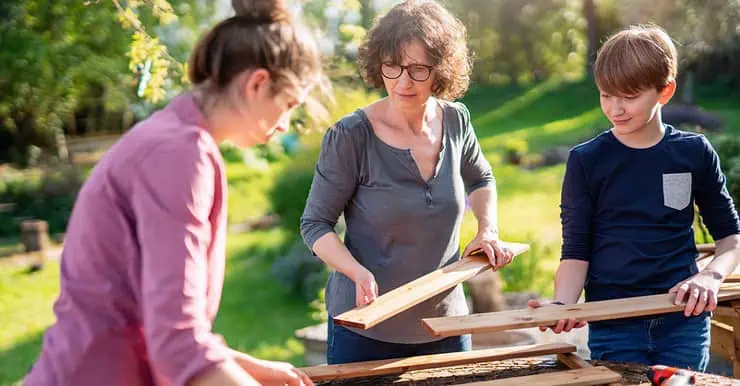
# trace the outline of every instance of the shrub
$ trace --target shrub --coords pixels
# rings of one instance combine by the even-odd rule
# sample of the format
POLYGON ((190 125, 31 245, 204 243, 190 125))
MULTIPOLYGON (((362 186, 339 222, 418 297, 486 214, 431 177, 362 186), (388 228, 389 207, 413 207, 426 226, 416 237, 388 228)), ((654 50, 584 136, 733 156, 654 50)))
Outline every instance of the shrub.
POLYGON ((551 286, 550 282, 543 281, 550 279, 541 273, 540 261, 543 256, 551 254, 551 247, 540 247, 536 241, 527 241, 530 246, 530 250, 521 255, 515 257, 511 263, 499 271, 499 273, 504 282, 503 289, 504 292, 522 292, 524 291, 542 293, 546 286, 551 286))
POLYGON ((528 152, 528 144, 526 140, 521 138, 508 138, 502 144, 504 153, 504 157, 507 163, 515 165, 520 165, 528 152))
POLYGON ((294 242, 288 252, 276 258, 271 268, 272 273, 285 288, 292 294, 300 297, 309 302, 315 300, 320 291, 324 286, 328 278, 328 270, 326 266, 318 257, 314 256, 308 248, 299 240, 294 242))
POLYGON ((0 213, 0 236, 4 237, 18 235, 20 231, 20 220, 27 218, 33 218, 48 221, 50 234, 64 232, 79 190, 83 183, 83 179, 79 169, 73 165, 61 165, 42 170, 36 169, 4 173, 0 188, 0 202, 14 204, 8 212, 0 213))
POLYGON ((712 137, 713 145, 718 153, 723 171, 727 178, 727 187, 736 204, 740 203, 740 135, 734 134, 724 134, 712 137))

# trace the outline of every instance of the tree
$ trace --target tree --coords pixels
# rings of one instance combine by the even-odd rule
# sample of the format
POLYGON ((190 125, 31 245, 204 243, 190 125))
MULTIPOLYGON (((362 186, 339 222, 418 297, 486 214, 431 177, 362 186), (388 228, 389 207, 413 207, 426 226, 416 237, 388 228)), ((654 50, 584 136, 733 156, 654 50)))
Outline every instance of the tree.
POLYGON ((470 46, 475 54, 475 62, 472 80, 478 83, 523 82, 536 81, 552 77, 582 73, 584 67, 586 44, 584 32, 585 22, 581 10, 581 2, 574 0, 529 1, 525 0, 460 0, 450 4, 451 9, 458 15, 468 29, 470 46))
POLYGON ((26 162, 30 145, 53 147, 60 158, 65 156, 63 128, 65 122, 72 120, 75 109, 89 97, 91 83, 100 87, 102 103, 109 108, 121 108, 127 98, 122 85, 130 84, 132 79, 126 70, 124 63, 117 59, 125 54, 127 34, 120 30, 99 28, 107 22, 113 23, 116 19, 115 10, 109 6, 94 6, 75 0, 29 0, 4 6, 2 22, 0 26, 0 66, 3 70, 0 79, 0 134, 4 137, 2 153, 6 161, 26 162))
POLYGON ((592 72, 593 61, 595 60, 599 37, 598 34, 598 23, 596 7, 594 0, 583 0, 583 11, 586 22, 587 49, 586 62, 586 73, 590 75, 592 72))
MULTIPOLYGON (((207 0, 29 0, 21 2, 0 2, 0 87, 0 161, 13 161, 23 164, 27 163, 30 151, 35 148, 54 149, 58 158, 65 159, 64 130, 76 131, 80 125, 89 129, 93 123, 103 121, 117 113, 129 110, 131 103, 152 106, 162 102, 168 97, 167 93, 176 93, 184 82, 185 62, 199 32, 213 23, 214 2, 207 0), (175 16, 177 11, 187 16, 180 19, 175 16), (82 114, 96 119, 80 120, 82 114)), ((116 128, 121 130, 124 123, 119 120, 116 128)))

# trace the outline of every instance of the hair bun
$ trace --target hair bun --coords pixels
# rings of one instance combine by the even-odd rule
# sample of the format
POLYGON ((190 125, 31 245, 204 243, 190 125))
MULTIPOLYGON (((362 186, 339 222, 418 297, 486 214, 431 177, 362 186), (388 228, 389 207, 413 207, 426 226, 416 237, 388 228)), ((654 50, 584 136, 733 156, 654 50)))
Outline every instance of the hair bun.
POLYGON ((289 20, 290 16, 283 0, 232 0, 232 6, 237 17, 260 23, 269 23, 289 20))

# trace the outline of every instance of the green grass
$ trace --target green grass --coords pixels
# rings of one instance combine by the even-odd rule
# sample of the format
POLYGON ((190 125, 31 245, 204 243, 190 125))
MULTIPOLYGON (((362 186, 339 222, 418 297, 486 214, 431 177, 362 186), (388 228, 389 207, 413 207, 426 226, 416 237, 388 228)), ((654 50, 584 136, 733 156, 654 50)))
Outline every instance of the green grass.
POLYGON ((58 262, 49 262, 44 270, 33 274, 26 274, 27 267, 15 264, 9 261, 0 262, 0 322, 0 385, 7 385, 21 379, 38 354, 43 331, 54 319, 52 311, 52 305, 59 291, 59 267, 58 262))
POLYGON ((551 81, 534 86, 517 88, 511 87, 500 90, 496 88, 479 88, 472 90, 463 101, 470 109, 473 122, 483 150, 487 154, 498 151, 507 140, 514 139, 527 140, 530 151, 539 151, 558 145, 570 145, 587 138, 608 127, 608 122, 603 116, 599 107, 598 94, 595 87, 588 82, 558 81, 551 81))
POLYGON ((17 253, 22 252, 22 246, 20 237, 14 236, 16 237, 12 237, 0 238, 0 258, 17 253))
POLYGON ((698 104, 703 108, 717 114, 722 118, 724 125, 724 131, 731 133, 740 134, 740 106, 740 100, 734 99, 727 99, 711 98, 707 98, 699 99, 698 104))
POLYGON ((292 234, 280 228, 231 236, 228 249, 227 272, 220 312, 215 324, 215 330, 224 336, 230 346, 261 358, 275 360, 288 361, 296 365, 303 365, 303 347, 294 337, 294 331, 312 324, 309 305, 297 298, 292 297, 273 278, 269 268, 274 256, 283 251, 292 240, 292 234))

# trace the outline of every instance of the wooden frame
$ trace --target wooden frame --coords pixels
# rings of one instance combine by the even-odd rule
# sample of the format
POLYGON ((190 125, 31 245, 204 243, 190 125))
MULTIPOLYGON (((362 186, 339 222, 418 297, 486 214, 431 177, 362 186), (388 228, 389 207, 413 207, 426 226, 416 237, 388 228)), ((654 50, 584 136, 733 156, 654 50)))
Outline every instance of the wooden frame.
MULTIPOLYGON (((435 336, 446 337, 474 333, 492 332, 540 326, 551 326, 563 319, 573 318, 583 321, 597 321, 667 313, 681 311, 685 306, 672 304, 673 295, 663 294, 657 295, 557 306, 551 306, 534 309, 523 309, 499 312, 484 313, 452 317, 428 318, 421 320, 426 328, 435 336)), ((720 290, 719 300, 723 301, 740 299, 740 290, 736 289, 720 290)))
POLYGON ((576 351, 576 347, 569 344, 555 343, 551 344, 545 344, 518 346, 461 352, 420 356, 396 359, 372 361, 333 365, 307 367, 300 369, 314 382, 342 379, 393 374, 399 374, 407 371, 459 365, 491 361, 557 354, 570 353, 576 351))
POLYGON ((714 313, 710 331, 711 341, 710 348, 713 354, 717 354, 731 361, 733 365, 733 376, 740 379, 740 301, 732 301, 730 302, 723 302, 714 313))
MULTIPOLYGON (((351 310, 334 317, 334 324, 363 329, 368 329, 442 292, 491 268, 488 258, 484 256, 477 255, 465 257, 446 267, 438 269, 417 279, 379 296, 374 302, 366 306, 351 310)), ((522 254, 529 249, 529 245, 524 244, 504 242, 504 245, 513 251, 515 256, 522 254)))

